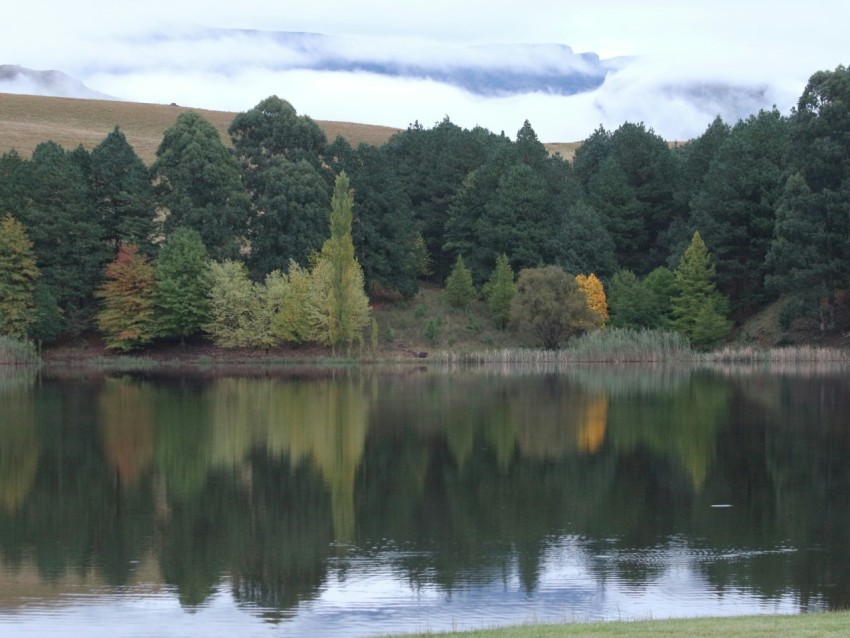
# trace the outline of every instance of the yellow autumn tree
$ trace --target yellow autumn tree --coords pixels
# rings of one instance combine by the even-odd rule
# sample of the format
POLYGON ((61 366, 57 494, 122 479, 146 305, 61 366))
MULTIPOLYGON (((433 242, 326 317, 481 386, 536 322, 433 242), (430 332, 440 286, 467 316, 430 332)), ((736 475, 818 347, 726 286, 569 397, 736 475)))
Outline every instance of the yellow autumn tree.
POLYGON ((586 294, 588 302, 588 307, 601 318, 601 324, 603 327, 609 318, 607 302, 604 288, 602 283, 595 274, 591 273, 590 275, 584 275, 580 274, 576 276, 576 280, 581 290, 586 294))

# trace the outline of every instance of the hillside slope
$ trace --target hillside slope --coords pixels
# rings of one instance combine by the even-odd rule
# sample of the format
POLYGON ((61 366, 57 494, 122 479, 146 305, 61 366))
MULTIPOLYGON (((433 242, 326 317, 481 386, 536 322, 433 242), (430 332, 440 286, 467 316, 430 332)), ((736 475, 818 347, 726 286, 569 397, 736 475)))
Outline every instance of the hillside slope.
MULTIPOLYGON (((115 126, 119 126, 141 159, 149 164, 153 161, 164 130, 173 125, 180 112, 194 109, 217 128, 225 143, 230 142, 226 130, 237 113, 196 109, 175 105, 147 104, 117 101, 51 97, 0 93, 0 154, 14 149, 27 158, 39 143, 50 140, 60 144, 67 149, 72 149, 81 144, 91 151, 115 126)), ((355 146, 361 142, 377 145, 385 143, 398 129, 388 127, 342 122, 316 121, 330 141, 341 135, 355 146)))

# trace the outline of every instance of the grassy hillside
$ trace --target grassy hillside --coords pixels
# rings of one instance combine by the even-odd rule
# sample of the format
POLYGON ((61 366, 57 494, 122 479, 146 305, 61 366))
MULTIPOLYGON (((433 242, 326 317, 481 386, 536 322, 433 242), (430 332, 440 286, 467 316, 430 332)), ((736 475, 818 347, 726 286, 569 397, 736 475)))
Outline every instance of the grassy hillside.
MULTIPOLYGON (((139 156, 147 163, 152 163, 164 130, 174 124, 179 113, 188 110, 195 110, 215 126, 225 142, 230 141, 226 130, 237 113, 188 108, 180 106, 8 94, 0 93, 0 154, 14 148, 24 157, 29 157, 37 144, 51 140, 71 150, 81 144, 91 151, 116 125, 120 127, 139 156)), ((387 127, 343 122, 317 121, 330 141, 341 135, 354 145, 362 142, 377 145, 385 143, 398 129, 387 127)))
MULTIPOLYGON (((196 110, 216 127, 225 143, 230 142, 226 130, 237 113, 191 108, 182 106, 21 95, 0 93, 0 154, 15 148, 23 157, 29 157, 37 144, 50 140, 58 143, 67 149, 72 149, 81 144, 90 151, 118 124, 141 159, 149 164, 153 161, 164 130, 174 124, 179 113, 186 110, 196 110)), ((316 120, 330 142, 340 134, 355 146, 361 143, 381 145, 400 129, 390 127, 353 123, 316 120)), ((550 153, 560 153, 565 159, 571 159, 580 142, 545 144, 550 153)))

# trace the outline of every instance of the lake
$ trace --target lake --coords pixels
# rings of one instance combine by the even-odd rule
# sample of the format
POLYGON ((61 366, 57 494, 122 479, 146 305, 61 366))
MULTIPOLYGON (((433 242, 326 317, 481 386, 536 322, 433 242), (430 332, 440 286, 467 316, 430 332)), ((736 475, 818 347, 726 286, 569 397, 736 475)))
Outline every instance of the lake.
POLYGON ((351 368, 244 368, 236 372, 164 370, 126 374, 0 370, 0 636, 369 636, 526 623, 807 612, 850 608, 850 376, 846 367, 777 367, 574 366, 562 369, 528 366, 449 368, 430 366, 351 368))

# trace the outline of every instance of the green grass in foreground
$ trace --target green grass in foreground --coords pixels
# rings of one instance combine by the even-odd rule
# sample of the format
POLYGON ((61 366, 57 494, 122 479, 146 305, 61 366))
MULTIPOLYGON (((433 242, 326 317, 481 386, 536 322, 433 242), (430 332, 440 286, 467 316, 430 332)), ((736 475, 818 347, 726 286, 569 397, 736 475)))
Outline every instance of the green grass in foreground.
POLYGON ((832 612, 795 615, 769 615, 761 616, 618 622, 584 623, 557 625, 527 625, 497 629, 447 633, 431 633, 412 635, 403 638, 446 638, 450 637, 465 638, 571 638, 587 636, 641 637, 658 636, 707 636, 725 638, 751 638, 783 636, 801 637, 844 636, 850 635, 850 612, 832 612))

